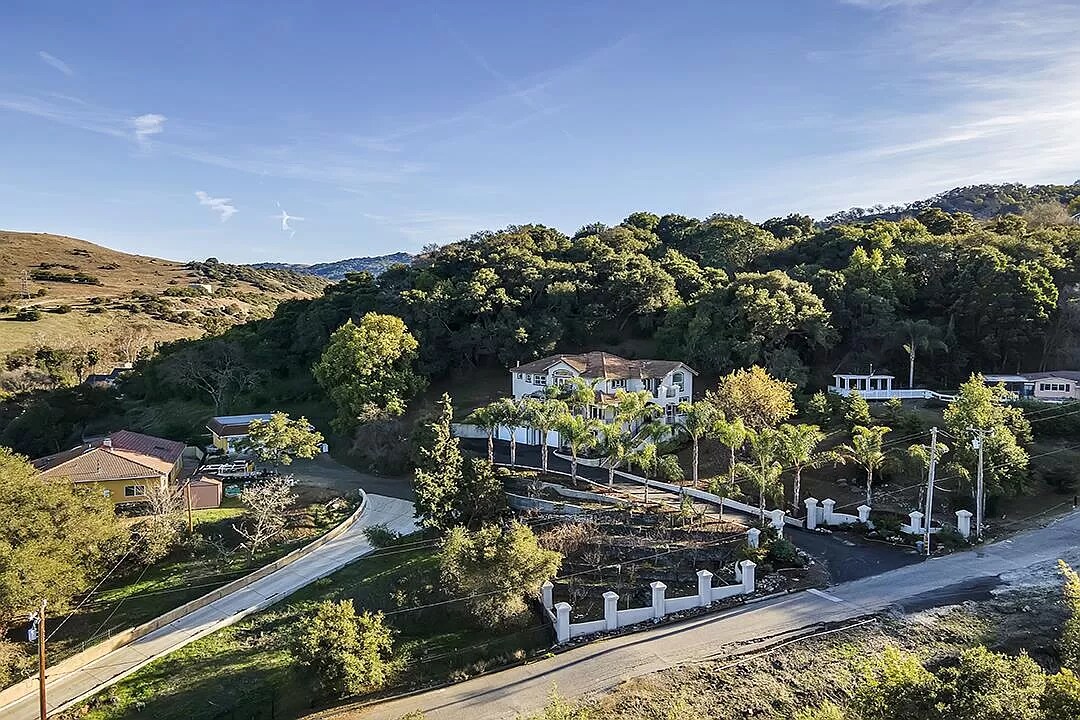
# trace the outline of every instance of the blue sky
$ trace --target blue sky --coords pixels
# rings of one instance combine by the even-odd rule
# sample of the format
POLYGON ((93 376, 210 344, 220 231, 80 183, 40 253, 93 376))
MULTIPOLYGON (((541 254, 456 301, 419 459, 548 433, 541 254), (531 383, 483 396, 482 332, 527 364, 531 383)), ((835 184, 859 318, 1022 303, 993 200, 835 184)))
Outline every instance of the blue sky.
POLYGON ((116 248, 183 260, 217 256, 223 260, 311 262, 415 249, 513 223, 542 222, 570 232, 590 221, 616 222, 637 209, 695 215, 733 211, 755 220, 799 210, 819 217, 846 207, 913 200, 953 186, 987 181, 1074 182, 1080 168, 1080 3, 1033 0, 826 0, 664 3, 605 0, 575 3, 437 2, 63 2, 7 0, 0 32, 0 228, 69 234, 116 248), (281 229, 280 210, 302 218, 281 229))

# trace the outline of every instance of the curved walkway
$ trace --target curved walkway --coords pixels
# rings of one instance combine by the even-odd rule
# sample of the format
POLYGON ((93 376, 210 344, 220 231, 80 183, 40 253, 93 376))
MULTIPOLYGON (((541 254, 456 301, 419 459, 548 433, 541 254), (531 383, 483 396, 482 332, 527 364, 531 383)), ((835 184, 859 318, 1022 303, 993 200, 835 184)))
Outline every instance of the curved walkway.
MULTIPOLYGON (((367 507, 362 516, 340 535, 307 555, 253 583, 75 670, 58 676, 46 672, 49 714, 58 712, 112 685, 149 663, 217 630, 237 622, 244 617, 276 602, 316 580, 326 576, 373 550, 363 532, 370 525, 385 524, 402 534, 415 530, 412 502, 369 493, 367 507)), ((35 720, 38 716, 38 696, 36 691, 0 708, 0 716, 5 720, 35 720)))

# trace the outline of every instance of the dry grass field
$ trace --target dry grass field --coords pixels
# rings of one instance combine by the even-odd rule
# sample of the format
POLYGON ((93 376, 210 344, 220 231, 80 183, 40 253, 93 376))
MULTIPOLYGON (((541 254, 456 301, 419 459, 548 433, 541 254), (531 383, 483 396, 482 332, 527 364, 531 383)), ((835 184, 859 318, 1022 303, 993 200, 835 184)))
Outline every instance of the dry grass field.
POLYGON ((110 337, 136 324, 148 335, 149 344, 204 335, 210 327, 223 327, 268 315, 280 300, 315 296, 321 292, 324 280, 289 272, 225 265, 207 267, 121 252, 78 239, 58 235, 0 231, 0 356, 28 347, 109 346, 110 337), (41 311, 36 320, 16 319, 18 311, 27 308, 41 311), (210 284, 214 293, 206 295, 192 287, 193 283, 210 284))

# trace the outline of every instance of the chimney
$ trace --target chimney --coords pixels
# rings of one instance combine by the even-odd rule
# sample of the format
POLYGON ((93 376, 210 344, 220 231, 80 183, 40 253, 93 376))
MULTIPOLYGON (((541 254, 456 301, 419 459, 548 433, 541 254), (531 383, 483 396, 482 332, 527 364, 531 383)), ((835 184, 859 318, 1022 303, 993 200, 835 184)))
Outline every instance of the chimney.
POLYGON ((108 436, 104 438, 102 442, 102 446, 106 448, 111 448, 113 444, 112 445, 112 441, 111 437, 108 436))

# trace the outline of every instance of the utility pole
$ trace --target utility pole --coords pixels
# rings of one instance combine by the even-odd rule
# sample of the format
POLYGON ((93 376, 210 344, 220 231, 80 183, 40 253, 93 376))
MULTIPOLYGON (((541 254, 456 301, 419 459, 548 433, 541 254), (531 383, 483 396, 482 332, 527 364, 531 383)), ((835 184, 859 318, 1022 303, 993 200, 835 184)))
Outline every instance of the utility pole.
POLYGON ((28 633, 28 639, 32 642, 37 639, 39 660, 39 706, 40 720, 46 720, 47 716, 46 689, 46 618, 45 613, 48 600, 42 598, 38 612, 32 617, 33 623, 28 633))
POLYGON ((938 427, 931 427, 931 436, 930 459, 928 473, 928 482, 926 496, 924 541, 926 554, 928 558, 931 551, 931 532, 930 532, 932 513, 934 487, 937 459, 937 441, 938 427))
POLYGON ((975 529, 976 539, 980 541, 983 539, 984 511, 985 502, 984 479, 984 440, 991 435, 991 431, 984 430, 979 428, 972 427, 967 429, 972 433, 972 447, 978 451, 975 498, 975 506, 976 510, 975 517, 975 529))
POLYGON ((185 489, 187 512, 189 530, 189 534, 193 534, 194 530, 193 519, 191 495, 191 480, 189 478, 185 485, 185 489))

